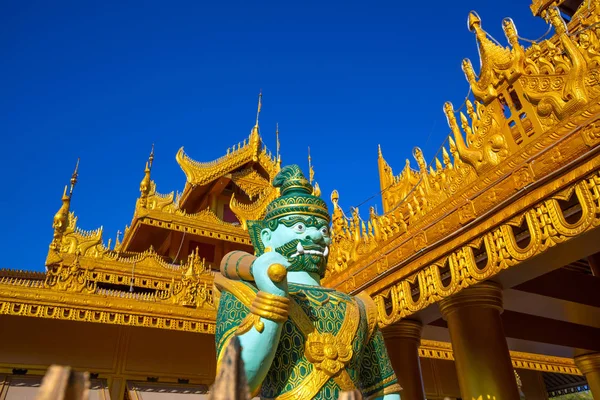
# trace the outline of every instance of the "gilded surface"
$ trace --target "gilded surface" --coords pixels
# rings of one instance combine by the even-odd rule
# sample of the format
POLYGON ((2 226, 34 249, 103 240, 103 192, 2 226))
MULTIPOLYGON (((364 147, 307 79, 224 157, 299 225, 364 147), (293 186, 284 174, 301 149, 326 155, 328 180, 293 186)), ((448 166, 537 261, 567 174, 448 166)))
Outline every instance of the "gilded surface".
POLYGON ((251 162, 258 162, 268 174, 271 181, 279 169, 279 165, 275 157, 273 157, 263 145, 258 130, 258 123, 252 130, 248 140, 233 147, 233 150, 229 149, 226 155, 216 160, 209 162, 199 162, 192 159, 186 154, 182 148, 177 152, 176 159, 186 176, 188 184, 199 186, 204 185, 251 162))
MULTIPOLYGON (((474 97, 466 100, 464 110, 457 112, 449 102, 443 106, 451 133, 436 159, 428 166, 420 149, 414 149, 415 169, 408 160, 400 174, 395 176, 380 150, 378 158, 383 207, 381 216, 372 208, 364 221, 356 207, 347 216, 340 205, 337 191, 333 192, 332 239, 326 284, 350 293, 364 288, 375 297, 377 316, 359 307, 367 322, 379 318, 381 326, 388 325, 462 289, 514 267, 595 229, 600 225, 600 158, 597 154, 600 141, 600 35, 598 1, 586 1, 566 26, 553 6, 561 2, 535 1, 532 9, 552 26, 556 34, 525 49, 518 41, 516 26, 509 18, 502 23, 509 47, 495 44, 483 28, 481 19, 472 12, 468 24, 478 43, 482 65, 477 75, 470 60, 463 60, 462 67, 474 97)), ((48 271, 43 277, 14 272, 0 275, 0 314, 215 333, 215 309, 211 274, 196 252, 183 265, 170 263, 151 249, 137 253, 123 251, 139 227, 146 225, 249 245, 246 221, 264 218, 268 204, 280 195, 263 176, 245 166, 257 162, 272 180, 281 165, 263 146, 256 125, 247 141, 229 150, 224 157, 209 163, 194 162, 181 149, 176 156, 189 185, 206 185, 226 175, 254 201, 248 204, 232 197, 230 205, 242 225, 224 223, 210 208, 191 214, 180 208, 181 195, 158 193, 151 177, 153 153, 145 169, 132 224, 112 246, 103 244, 102 229, 82 231, 70 206, 77 175, 76 169, 62 197, 62 205, 53 220, 53 236, 47 259, 48 271), (102 283, 148 289, 142 293, 99 288, 102 283)), ((349 352, 347 343, 337 343, 331 325, 312 337, 309 356, 331 373, 357 350, 357 340, 349 352)), ((580 374, 570 360, 512 352, 514 368, 580 374)), ((307 328, 306 323, 287 321, 283 329, 291 356, 304 360, 308 355, 292 350, 307 328)), ((453 359, 449 349, 423 341, 420 356, 453 359)), ((230 320, 243 319, 250 306, 225 292, 220 301, 235 304, 230 320)), ((323 308, 316 297, 296 301, 310 312, 323 308)), ((322 387, 331 394, 345 384, 343 379, 329 381, 322 387)), ((369 338, 376 331, 374 325, 361 322, 357 330, 369 338)), ((378 367, 376 358, 361 361, 369 369, 378 367)), ((291 319, 298 322, 298 308, 291 307, 291 319)), ((216 330, 224 337, 233 332, 216 330)), ((340 324, 342 315, 330 318, 340 324)), ((248 329, 260 321, 250 320, 248 329)))
POLYGON ((478 76, 467 59, 462 64, 474 98, 466 99, 464 111, 456 112, 450 102, 443 105, 452 135, 429 167, 418 147, 413 153, 418 166, 413 170, 408 162, 400 175, 395 176, 380 151, 378 161, 384 211, 380 216, 373 209, 364 221, 356 208, 348 217, 341 209, 338 191, 333 192, 332 247, 325 284, 349 292, 365 289, 375 297, 385 324, 411 314, 463 288, 485 279, 597 227, 597 162, 592 161, 600 142, 597 116, 600 111, 600 90, 598 54, 600 54, 597 2, 590 2, 588 7, 582 7, 567 27, 555 7, 545 5, 540 13, 555 32, 554 36, 525 48, 519 43, 516 27, 510 19, 503 20, 503 27, 509 46, 504 48, 489 38, 477 13, 469 14, 469 28, 475 35, 481 55, 481 66, 478 76), (575 195, 583 214, 577 222, 572 222, 574 210, 562 210, 558 204, 575 195), (532 239, 522 249, 512 232, 525 228, 532 239), (475 267, 474 256, 482 257, 482 251, 487 254, 486 265, 475 267), (558 179, 557 171, 566 177, 558 179))
MULTIPOLYGON (((534 354, 520 352, 514 351, 510 351, 511 358, 513 367, 517 369, 526 369, 547 372, 575 375, 582 375, 581 371, 576 366, 575 361, 571 358, 557 357, 534 354)), ((450 343, 427 340, 421 340, 421 344, 419 348, 419 356, 423 358, 430 358, 446 360, 454 360, 454 357, 451 344, 450 343)))

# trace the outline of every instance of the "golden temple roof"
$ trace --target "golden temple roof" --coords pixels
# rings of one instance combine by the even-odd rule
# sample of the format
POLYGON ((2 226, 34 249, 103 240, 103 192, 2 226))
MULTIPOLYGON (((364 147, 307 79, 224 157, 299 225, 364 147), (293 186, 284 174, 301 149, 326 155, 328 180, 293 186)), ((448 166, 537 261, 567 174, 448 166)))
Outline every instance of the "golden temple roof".
POLYGON ((228 173, 231 173, 237 169, 242 167, 249 163, 256 163, 261 166, 268 175, 271 181, 279 169, 279 162, 262 144, 262 140, 259 134, 259 128, 256 124, 252 129, 248 139, 227 151, 227 154, 216 160, 209 162, 200 162, 192 159, 185 153, 183 147, 177 152, 176 159, 186 176, 187 180, 187 185, 198 186, 203 186, 228 173))
MULTIPOLYGON (((345 216, 338 204, 340 196, 335 192, 332 233, 333 243, 328 268, 327 284, 350 291, 366 287, 382 273, 418 256, 422 250, 446 240, 450 233, 462 231, 514 193, 528 188, 575 158, 575 149, 582 155, 600 142, 595 119, 600 97, 600 84, 596 77, 600 68, 600 28, 595 24, 599 19, 598 1, 590 1, 589 12, 580 11, 567 26, 555 6, 548 6, 542 14, 555 33, 551 38, 534 44, 527 51, 521 44, 513 21, 507 18, 501 23, 510 46, 504 47, 496 43, 483 29, 481 20, 476 13, 469 13, 469 30, 474 32, 480 51, 480 71, 478 76, 467 59, 462 64, 474 99, 466 98, 464 105, 457 110, 448 101, 443 107, 451 133, 433 161, 428 166, 421 151, 416 147, 414 154, 419 169, 414 170, 407 164, 400 175, 395 176, 379 150, 378 162, 384 212, 379 215, 371 208, 369 217, 363 220, 356 208, 350 217, 345 216)), ((381 283, 378 290, 387 288, 381 283)))

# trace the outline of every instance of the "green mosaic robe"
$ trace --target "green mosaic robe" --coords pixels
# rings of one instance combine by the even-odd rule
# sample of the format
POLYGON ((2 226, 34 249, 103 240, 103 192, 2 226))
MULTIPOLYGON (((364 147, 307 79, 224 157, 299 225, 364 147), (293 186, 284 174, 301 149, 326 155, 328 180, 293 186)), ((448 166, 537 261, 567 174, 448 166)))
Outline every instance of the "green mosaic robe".
MULTIPOLYGON (((380 396, 384 393, 396 393, 400 390, 386 350, 381 332, 374 325, 369 327, 367 304, 359 298, 353 298, 343 293, 324 288, 289 284, 290 297, 299 305, 314 327, 316 331, 322 334, 338 334, 345 318, 347 312, 350 307, 358 307, 360 318, 354 339, 350 344, 352 348, 352 356, 345 366, 345 371, 350 378, 353 386, 361 391, 366 398, 380 396)), ((270 369, 261 386, 260 397, 266 399, 272 399, 291 391, 307 379, 315 367, 305 356, 305 337, 299 327, 291 317, 284 324, 275 357, 270 369)), ((216 338, 217 354, 220 355, 242 321, 249 313, 248 300, 240 299, 230 292, 222 289, 219 303, 216 328, 216 338)), ((313 399, 336 399, 342 390, 349 390, 340 387, 339 380, 331 377, 320 388, 313 399)), ((256 292, 256 288, 249 283, 235 282, 247 286, 256 292)))

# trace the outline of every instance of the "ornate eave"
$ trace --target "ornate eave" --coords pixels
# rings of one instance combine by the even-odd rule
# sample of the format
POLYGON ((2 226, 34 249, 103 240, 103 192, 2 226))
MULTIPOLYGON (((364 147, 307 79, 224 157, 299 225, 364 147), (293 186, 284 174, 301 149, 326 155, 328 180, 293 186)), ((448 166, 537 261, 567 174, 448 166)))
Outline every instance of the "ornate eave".
POLYGON ((0 314, 126 325, 162 328, 207 333, 214 333, 215 309, 212 290, 213 276, 197 253, 190 255, 187 262, 174 271, 158 261, 152 251, 130 258, 106 254, 97 259, 78 255, 65 257, 59 264, 50 266, 43 280, 10 276, 0 277, 0 314), (130 274, 126 266, 138 265, 137 269, 130 274), (130 291, 114 289, 130 284, 130 291), (164 273, 157 273, 156 269, 163 269, 164 273))
POLYGON ((405 166, 400 174, 394 175, 391 167, 384 158, 380 147, 379 149, 378 162, 380 185, 382 193, 382 200, 384 212, 387 212, 403 201, 417 184, 420 178, 419 170, 413 170, 410 165, 410 162, 407 158, 405 166))
POLYGON ((148 210, 147 213, 141 213, 137 215, 133 227, 138 229, 142 225, 147 225, 166 228, 170 230, 185 232, 194 235, 243 244, 250 245, 250 239, 246 231, 240 225, 223 222, 211 210, 207 209, 194 214, 188 214, 183 211, 179 210, 173 213, 156 210, 148 210))
POLYGON ((165 303, 158 303, 150 296, 132 294, 114 293, 92 294, 72 293, 30 286, 26 281, 20 282, 6 282, 0 281, 0 314, 74 321, 111 324, 157 328, 214 334, 216 311, 212 308, 191 308, 165 303))
POLYGON ((229 173, 232 173, 250 163, 257 163, 267 173, 269 183, 279 170, 279 164, 276 158, 272 156, 262 144, 262 140, 258 132, 258 124, 252 130, 248 140, 233 147, 233 150, 228 150, 227 154, 216 160, 209 162, 200 162, 192 159, 185 153, 183 147, 177 152, 176 159, 185 174, 187 179, 185 188, 180 199, 180 205, 184 205, 191 192, 194 188, 204 186, 229 173))
MULTIPOLYGON (((517 369, 525 369, 543 372, 549 372, 573 375, 582 375, 581 371, 575 365, 574 359, 570 358, 549 356, 515 351, 510 351, 510 355, 513 367, 517 369)), ((420 358, 428 358, 454 361, 454 356, 451 343, 429 340, 421 340, 419 351, 420 358)))
MULTIPOLYGON (((443 163, 436 159, 429 171, 420 150, 415 152, 419 170, 419 179, 408 196, 389 212, 377 216, 372 209, 370 218, 362 221, 356 209, 351 218, 344 216, 335 199, 332 233, 333 239, 326 285, 353 293, 364 289, 375 297, 383 325, 388 325, 462 289, 536 257, 552 253, 551 249, 558 244, 598 234, 600 214, 599 194, 600 136, 600 80, 592 78, 600 74, 600 63, 594 55, 600 48, 597 32, 577 39, 569 35, 555 8, 549 8, 545 15, 557 32, 552 39, 564 54, 546 61, 531 57, 531 51, 523 61, 513 22, 505 19, 504 27, 511 46, 507 58, 495 59, 494 51, 481 59, 489 79, 481 81, 467 73, 476 101, 466 101, 466 113, 456 114, 448 102, 444 107, 452 133, 448 141, 450 150, 443 149, 443 163), (559 202, 568 200, 576 196, 582 215, 577 223, 568 223, 559 202), (513 231, 525 228, 532 243, 521 250, 513 231), (475 255, 488 257, 487 267, 475 267, 475 255), (547 71, 540 75, 528 66, 547 71)), ((476 28, 479 41, 483 36, 480 19, 472 18, 469 23, 476 28)))

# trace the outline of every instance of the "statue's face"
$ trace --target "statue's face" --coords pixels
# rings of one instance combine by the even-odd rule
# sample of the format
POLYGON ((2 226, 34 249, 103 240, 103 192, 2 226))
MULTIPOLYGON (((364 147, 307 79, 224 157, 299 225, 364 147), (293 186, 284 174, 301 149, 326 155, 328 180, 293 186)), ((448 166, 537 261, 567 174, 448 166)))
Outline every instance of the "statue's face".
POLYGON ((328 224, 326 220, 314 216, 294 215, 279 218, 275 231, 265 227, 261 232, 261 238, 265 248, 268 247, 286 257, 291 265, 287 271, 304 271, 312 273, 316 273, 323 277, 325 272, 331 241, 328 224))

